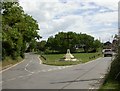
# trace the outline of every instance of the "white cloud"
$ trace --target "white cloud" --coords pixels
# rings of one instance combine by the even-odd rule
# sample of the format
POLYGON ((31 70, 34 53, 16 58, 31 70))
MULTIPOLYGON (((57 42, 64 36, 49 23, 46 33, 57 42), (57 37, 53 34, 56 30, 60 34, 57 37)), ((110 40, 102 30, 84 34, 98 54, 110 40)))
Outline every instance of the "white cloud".
POLYGON ((108 27, 116 27, 117 29, 118 16, 118 12, 114 11, 116 12, 107 12, 101 13, 97 13, 93 15, 91 15, 85 16, 86 23, 87 21, 90 26, 91 24, 91 27, 102 26, 101 28, 108 27), (116 25, 115 26, 115 24, 116 24, 116 25))
POLYGON ((118 21, 118 12, 105 12, 107 13, 103 13, 97 14, 93 16, 94 18, 93 17, 93 22, 105 23, 109 23, 112 22, 110 23, 118 21))
POLYGON ((100 38, 102 42, 108 41, 112 41, 113 40, 112 36, 119 31, 116 31, 119 29, 115 28, 107 28, 105 29, 98 29, 99 33, 95 33, 91 34, 96 37, 95 38, 99 39, 100 38))
POLYGON ((99 5, 106 7, 113 10, 117 10, 118 6, 118 4, 119 0, 92 0, 92 2, 94 2, 99 5))
POLYGON ((118 6, 118 4, 119 0, 67 0, 69 3, 69 1, 76 2, 82 2, 87 3, 92 2, 96 4, 101 6, 106 7, 113 10, 117 10, 118 6))
POLYGON ((39 4, 39 0, 30 1, 28 0, 19 0, 20 5, 22 5, 23 9, 27 12, 31 12, 37 10, 39 10, 38 6, 39 4))
POLYGON ((90 27, 85 21, 83 17, 84 16, 72 15, 71 16, 67 16, 66 19, 67 22, 65 23, 71 23, 71 26, 67 26, 69 27, 65 30, 68 31, 73 31, 78 33, 82 32, 83 33, 87 33, 89 29, 88 28, 90 27))
POLYGON ((117 14, 118 6, 118 2, 119 0, 79 0, 66 0, 66 2, 59 2, 59 0, 36 0, 32 1, 28 0, 20 0, 20 4, 23 8, 25 12, 31 15, 38 21, 40 29, 39 34, 44 38, 42 39, 47 39, 48 37, 57 33, 60 31, 73 31, 79 33, 81 32, 90 34, 96 37, 97 38, 100 36, 104 37, 103 38, 103 40, 107 40, 110 35, 114 34, 117 33, 109 30, 113 30, 117 31, 117 25, 113 25, 113 23, 117 23, 118 17, 118 12, 117 14), (109 35, 109 36, 105 37, 107 36, 105 35, 109 35), (89 11, 90 9, 91 11, 89 11), (106 27, 107 25, 107 29, 106 27), (92 15, 91 13, 92 12, 92 15), (82 14, 83 13, 85 14, 82 14))

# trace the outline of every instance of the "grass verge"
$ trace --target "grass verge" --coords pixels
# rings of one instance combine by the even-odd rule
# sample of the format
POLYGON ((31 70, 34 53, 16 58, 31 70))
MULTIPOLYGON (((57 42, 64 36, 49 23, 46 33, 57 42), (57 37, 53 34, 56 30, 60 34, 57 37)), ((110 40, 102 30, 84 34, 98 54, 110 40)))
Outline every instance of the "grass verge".
POLYGON ((19 62, 23 60, 21 57, 16 58, 16 60, 11 59, 10 57, 6 57, 5 60, 4 60, 0 62, 0 66, 3 66, 1 67, 0 67, 1 69, 5 69, 6 68, 19 62))
POLYGON ((64 58, 62 57, 66 54, 49 54, 43 55, 39 58, 42 60, 43 64, 51 65, 60 66, 71 65, 75 65, 80 63, 84 63, 98 58, 102 56, 103 55, 99 52, 95 53, 73 53, 74 57, 80 61, 59 61, 60 58, 64 58))
POLYGON ((104 83, 99 90, 100 91, 107 91, 111 90, 112 91, 116 91, 120 90, 120 83, 117 81, 111 79, 107 79, 104 83))
POLYGON ((101 86, 99 91, 120 91, 120 76, 118 74, 119 71, 120 71, 120 55, 118 56, 116 55, 115 59, 113 61, 111 64, 110 70, 109 73, 106 75, 105 80, 102 86, 101 86), (119 78, 116 78, 116 75, 119 78), (118 76, 117 75, 118 75, 118 76))

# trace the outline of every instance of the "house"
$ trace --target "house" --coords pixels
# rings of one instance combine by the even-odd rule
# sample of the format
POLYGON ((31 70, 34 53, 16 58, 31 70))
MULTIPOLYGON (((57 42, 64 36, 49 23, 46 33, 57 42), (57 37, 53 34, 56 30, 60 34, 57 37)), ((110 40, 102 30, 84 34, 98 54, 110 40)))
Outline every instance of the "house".
POLYGON ((111 49, 112 47, 112 43, 108 41, 103 44, 103 49, 111 49))
POLYGON ((116 52, 117 50, 118 41, 115 37, 115 39, 113 39, 112 44, 112 50, 116 52))

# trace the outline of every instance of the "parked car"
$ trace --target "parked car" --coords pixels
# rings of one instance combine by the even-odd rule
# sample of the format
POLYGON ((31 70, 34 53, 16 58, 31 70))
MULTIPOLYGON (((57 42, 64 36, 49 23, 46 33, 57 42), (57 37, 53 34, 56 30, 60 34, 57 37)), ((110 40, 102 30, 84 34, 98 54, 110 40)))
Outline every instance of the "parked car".
POLYGON ((112 57, 114 53, 113 53, 112 49, 104 49, 103 52, 104 57, 110 56, 111 57, 112 57))

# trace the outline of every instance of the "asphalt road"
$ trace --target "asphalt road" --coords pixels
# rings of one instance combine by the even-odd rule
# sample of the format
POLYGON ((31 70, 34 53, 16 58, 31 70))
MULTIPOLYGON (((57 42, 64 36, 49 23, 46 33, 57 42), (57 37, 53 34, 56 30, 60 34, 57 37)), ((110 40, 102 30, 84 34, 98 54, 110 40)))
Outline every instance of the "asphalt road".
POLYGON ((103 78, 108 70, 108 68, 111 62, 111 57, 108 57, 100 58, 96 60, 83 64, 76 65, 72 66, 50 66, 41 64, 40 60, 38 59, 38 55, 34 54, 30 53, 32 54, 27 53, 26 56, 25 60, 23 62, 12 68, 3 72, 2 73, 2 80, 0 83, 1 84, 3 89, 95 89, 99 88, 100 84, 100 82, 103 78))

